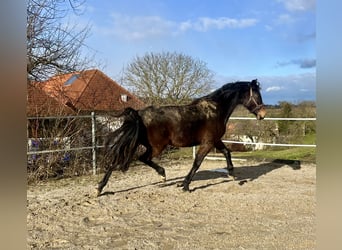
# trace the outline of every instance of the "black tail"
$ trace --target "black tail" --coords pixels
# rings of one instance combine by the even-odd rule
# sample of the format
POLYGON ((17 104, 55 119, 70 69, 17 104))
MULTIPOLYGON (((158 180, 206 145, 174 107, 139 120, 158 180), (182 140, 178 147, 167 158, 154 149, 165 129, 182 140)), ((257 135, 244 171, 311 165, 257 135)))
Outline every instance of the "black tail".
POLYGON ((122 126, 114 132, 110 133, 105 143, 106 154, 111 162, 111 168, 118 169, 122 171, 127 171, 139 144, 139 136, 144 127, 142 120, 137 111, 131 108, 126 108, 120 116, 124 116, 124 120, 122 126))

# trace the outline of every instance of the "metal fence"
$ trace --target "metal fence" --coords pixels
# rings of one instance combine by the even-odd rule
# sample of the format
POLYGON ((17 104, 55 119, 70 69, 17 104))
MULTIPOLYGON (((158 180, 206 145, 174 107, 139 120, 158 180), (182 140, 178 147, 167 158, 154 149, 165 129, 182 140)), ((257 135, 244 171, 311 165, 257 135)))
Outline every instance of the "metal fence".
MULTIPOLYGON (((26 119, 31 120, 41 120, 62 119, 78 119, 82 118, 91 119, 91 146, 75 147, 69 147, 62 149, 50 149, 46 150, 30 151, 28 148, 27 155, 28 155, 51 154, 49 153, 64 152, 76 151, 87 150, 91 150, 92 152, 92 167, 93 173, 95 176, 97 167, 96 164, 96 160, 97 156, 96 153, 96 149, 99 148, 104 147, 100 145, 96 145, 96 117, 95 112, 91 112, 91 114, 89 115, 64 116, 60 116, 34 117, 29 117, 26 119)), ((31 138, 28 138, 28 143, 30 139, 31 138)))
MULTIPOLYGON (((276 143, 256 142, 237 141, 235 140, 221 140, 225 143, 237 144, 248 145, 256 145, 260 146, 260 145, 276 147, 307 147, 316 148, 316 144, 303 144, 283 143, 276 143)), ((264 120, 269 121, 316 121, 316 118, 264 118, 264 120)), ((228 119, 233 120, 255 120, 255 118, 251 117, 231 117, 228 119)), ((221 159, 226 159, 222 157, 217 157, 207 156, 206 159, 210 159, 214 160, 221 159)), ((196 150, 196 146, 194 146, 193 149, 193 158, 195 158, 196 150)))
MULTIPOLYGON (((33 155, 48 154, 58 152, 65 152, 87 150, 91 150, 92 154, 92 171, 95 176, 97 169, 97 149, 103 148, 105 145, 98 145, 96 139, 97 128, 96 125, 96 119, 98 116, 92 111, 90 115, 65 116, 61 117, 52 116, 46 117, 29 117, 26 119, 30 120, 53 119, 69 119, 80 118, 91 119, 91 146, 73 147, 68 147, 60 149, 50 149, 34 151, 30 151, 28 146, 27 155, 33 155)), ((251 142, 245 142, 229 140, 223 140, 224 143, 249 144, 254 145, 279 146, 292 147, 317 147, 313 144, 287 144, 273 143, 251 142)), ((316 121, 316 118, 266 118, 263 120, 278 121, 280 120, 285 121, 316 121)), ((230 120, 255 120, 255 118, 249 117, 230 117, 230 120)), ((193 147, 193 156, 195 153, 195 147, 193 147)), ((30 138, 28 138, 29 143, 30 138)))
MULTIPOLYGON (((223 140, 223 142, 228 143, 245 144, 256 145, 275 146, 294 147, 316 147, 316 145, 314 144, 290 144, 270 143, 264 143, 260 142, 256 143, 252 142, 243 142, 235 141, 223 140)), ((316 118, 264 118, 264 120, 273 121, 316 121, 316 118)), ((247 117, 231 117, 230 120, 255 120, 255 118, 247 117)))

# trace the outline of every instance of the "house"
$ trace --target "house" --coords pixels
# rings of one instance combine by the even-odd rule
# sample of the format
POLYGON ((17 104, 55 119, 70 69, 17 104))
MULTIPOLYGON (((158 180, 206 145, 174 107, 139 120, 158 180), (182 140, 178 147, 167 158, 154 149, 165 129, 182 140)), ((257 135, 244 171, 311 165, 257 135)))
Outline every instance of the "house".
POLYGON ((92 69, 79 72, 75 72, 53 76, 45 82, 32 82, 27 85, 28 147, 29 151, 35 150, 50 149, 55 147, 59 147, 61 143, 69 149, 71 144, 76 147, 87 145, 91 139, 91 119, 70 119, 71 115, 85 114, 90 115, 91 110, 96 112, 96 134, 98 142, 110 130, 116 129, 120 124, 120 120, 110 116, 111 111, 120 111, 127 107, 131 107, 135 109, 141 109, 146 105, 135 96, 99 70, 92 69), (41 146, 44 144, 50 144, 46 146, 41 146), (53 117, 59 117, 57 120, 53 117))
POLYGON ((226 132, 227 131, 226 135, 228 139, 234 141, 241 142, 243 143, 231 143, 229 144, 229 148, 233 151, 247 151, 248 149, 257 150, 262 150, 266 147, 262 144, 258 144, 261 143, 261 139, 257 136, 249 136, 243 133, 243 131, 236 126, 236 123, 228 123, 226 132), (253 143, 252 145, 249 143, 253 143))
MULTIPOLYGON (((28 85, 27 116, 31 117, 44 116, 62 116, 81 113, 90 114, 91 111, 96 111, 97 115, 97 121, 107 126, 112 130, 118 127, 118 122, 113 123, 108 115, 109 111, 120 111, 127 107, 131 107, 135 109, 142 109, 145 105, 143 102, 116 82, 97 69, 92 69, 79 72, 75 72, 53 76, 45 82, 35 82, 28 85), (102 116, 98 114, 103 114, 102 116)), ((30 134, 34 137, 34 134, 30 134)))
POLYGON ((55 76, 44 82, 37 84, 50 96, 54 98, 59 102, 69 107, 75 111, 116 111, 121 110, 127 107, 131 107, 135 109, 141 109, 146 105, 135 96, 121 86, 102 72, 99 70, 93 69, 91 70, 87 70, 80 72, 76 72, 55 76))
POLYGON ((69 107, 60 102, 54 98, 50 96, 41 88, 36 84, 30 84, 30 82, 27 86, 27 107, 26 105, 27 110, 26 112, 28 117, 29 117, 27 126, 28 130, 28 138, 37 138, 42 137, 41 130, 42 127, 47 127, 49 122, 48 120, 36 119, 32 119, 35 117, 60 116, 74 115, 75 111, 69 107))
POLYGON ((38 84, 33 84, 29 83, 27 86, 27 103, 26 107, 27 109, 26 113, 28 117, 52 116, 52 115, 57 116, 70 115, 75 114, 75 111, 47 94, 38 84))

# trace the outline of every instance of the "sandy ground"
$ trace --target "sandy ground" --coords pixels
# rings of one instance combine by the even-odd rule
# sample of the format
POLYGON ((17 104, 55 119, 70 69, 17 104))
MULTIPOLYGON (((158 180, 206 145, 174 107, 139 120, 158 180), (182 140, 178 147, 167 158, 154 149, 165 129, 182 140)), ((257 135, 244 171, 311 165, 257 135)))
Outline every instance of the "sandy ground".
POLYGON ((227 178, 221 170, 225 165, 224 161, 204 161, 190 186, 191 193, 184 192, 177 186, 190 169, 192 161, 185 160, 160 163, 165 167, 168 180, 164 183, 160 182, 159 176, 151 169, 143 165, 134 167, 124 174, 117 172, 113 174, 104 190, 104 195, 97 197, 95 188, 102 175, 81 177, 48 182, 28 186, 27 197, 27 249, 33 249, 314 249, 316 244, 315 216, 316 204, 316 164, 300 163, 234 161, 236 180, 231 177, 227 178))

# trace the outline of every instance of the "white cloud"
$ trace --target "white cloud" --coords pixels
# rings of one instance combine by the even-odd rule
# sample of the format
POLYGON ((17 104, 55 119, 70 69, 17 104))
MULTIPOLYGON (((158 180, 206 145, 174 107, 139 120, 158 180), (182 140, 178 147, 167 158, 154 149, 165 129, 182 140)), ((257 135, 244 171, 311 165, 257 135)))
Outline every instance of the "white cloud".
POLYGON ((290 65, 298 65, 301 69, 305 69, 312 68, 316 67, 316 59, 311 59, 306 58, 302 59, 298 59, 290 60, 291 61, 278 62, 277 65, 278 67, 282 67, 290 65))
POLYGON ((186 30, 192 29, 193 25, 194 24, 190 21, 184 21, 186 22, 181 22, 179 25, 179 30, 183 32, 188 31, 186 30))
POLYGON ((280 15, 279 15, 275 22, 275 23, 279 25, 284 24, 290 24, 295 22, 294 16, 293 18, 291 15, 287 14, 282 14, 280 15))
POLYGON ((154 37, 174 35, 178 35, 191 30, 202 32, 206 32, 214 29, 218 30, 229 29, 240 29, 254 26, 258 20, 250 18, 241 19, 237 19, 225 17, 216 18, 204 17, 197 18, 196 20, 190 20, 178 22, 165 19, 159 16, 129 16, 118 13, 114 13, 111 15, 112 23, 110 28, 97 27, 96 29, 103 34, 108 35, 113 35, 128 40, 136 40, 154 37))
POLYGON ((297 38, 298 42, 307 42, 305 41, 315 40, 316 36, 316 32, 310 32, 312 33, 303 34, 299 34, 297 38))
POLYGON ((196 21, 189 24, 192 24, 188 27, 195 30, 204 32, 212 29, 216 29, 220 30, 228 28, 244 28, 248 27, 253 26, 257 23, 256 19, 249 18, 245 19, 236 19, 224 17, 216 18, 201 17, 196 21))
POLYGON ((273 29, 274 28, 270 25, 266 25, 264 26, 267 31, 272 31, 273 29))
POLYGON ((291 75, 277 76, 261 76, 257 78, 261 82, 262 90, 265 89, 263 96, 264 102, 270 104, 274 104, 280 101, 298 102, 306 100, 316 100, 316 75, 315 71, 310 73, 296 74, 291 75))
POLYGON ((285 88, 278 86, 271 86, 267 88, 266 88, 265 92, 266 90, 266 92, 279 91, 285 88))
POLYGON ((279 0, 277 1, 283 3, 286 9, 290 11, 303 11, 314 10, 316 5, 316 0, 279 0))
POLYGON ((128 40, 136 40, 143 39, 149 37, 154 37, 166 34, 170 32, 174 27, 175 23, 171 21, 165 20, 158 16, 129 16, 116 13, 113 13, 111 17, 112 17, 113 25, 110 29, 108 28, 104 31, 106 32, 128 40))

